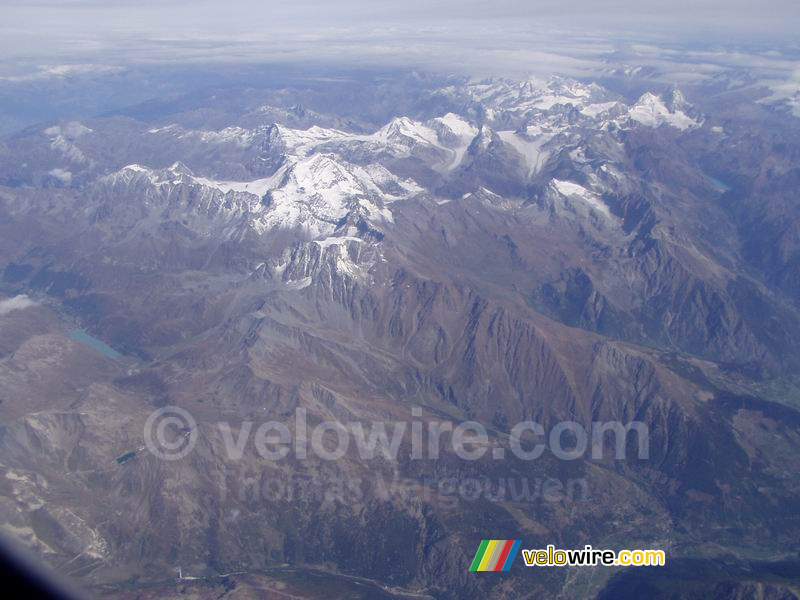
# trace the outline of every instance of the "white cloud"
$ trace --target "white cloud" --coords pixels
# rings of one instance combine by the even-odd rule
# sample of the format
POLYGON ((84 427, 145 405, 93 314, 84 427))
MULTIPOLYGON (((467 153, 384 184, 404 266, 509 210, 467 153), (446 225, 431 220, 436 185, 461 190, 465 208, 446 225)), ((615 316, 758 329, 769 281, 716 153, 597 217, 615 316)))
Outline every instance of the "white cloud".
POLYGON ((49 171, 49 175, 53 176, 67 186, 71 184, 72 180, 72 174, 70 171, 60 168, 55 168, 49 171))
POLYGON ((59 64, 55 65, 39 65, 33 71, 17 75, 12 75, 0 76, 0 81, 19 82, 27 82, 50 79, 62 79, 70 77, 88 76, 119 73, 124 71, 123 67, 103 65, 83 64, 59 64))
POLYGON ((5 315, 13 311, 27 308, 38 304, 27 296, 23 294, 6 300, 0 300, 0 316, 5 315))

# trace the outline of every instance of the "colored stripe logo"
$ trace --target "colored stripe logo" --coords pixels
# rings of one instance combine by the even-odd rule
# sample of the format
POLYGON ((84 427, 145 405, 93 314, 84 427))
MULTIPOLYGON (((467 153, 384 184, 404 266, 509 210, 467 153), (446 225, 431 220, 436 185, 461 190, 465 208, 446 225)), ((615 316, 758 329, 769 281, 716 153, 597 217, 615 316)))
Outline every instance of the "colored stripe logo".
POLYGON ((520 540, 483 540, 480 545, 476 553, 469 570, 472 571, 508 571, 511 566, 520 546, 520 540))

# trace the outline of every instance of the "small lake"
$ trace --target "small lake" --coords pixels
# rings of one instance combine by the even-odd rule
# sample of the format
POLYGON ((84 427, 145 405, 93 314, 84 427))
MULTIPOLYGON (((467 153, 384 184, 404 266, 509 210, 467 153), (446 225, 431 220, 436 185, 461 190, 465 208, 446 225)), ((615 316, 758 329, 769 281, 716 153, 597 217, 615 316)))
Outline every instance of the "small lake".
POLYGON ((85 330, 77 329, 70 332, 69 335, 70 339, 85 345, 91 348, 107 357, 117 360, 122 358, 124 356, 100 340, 87 333, 85 330))
POLYGON ((708 175, 705 175, 715 190, 720 193, 724 193, 731 190, 731 186, 724 182, 708 175))

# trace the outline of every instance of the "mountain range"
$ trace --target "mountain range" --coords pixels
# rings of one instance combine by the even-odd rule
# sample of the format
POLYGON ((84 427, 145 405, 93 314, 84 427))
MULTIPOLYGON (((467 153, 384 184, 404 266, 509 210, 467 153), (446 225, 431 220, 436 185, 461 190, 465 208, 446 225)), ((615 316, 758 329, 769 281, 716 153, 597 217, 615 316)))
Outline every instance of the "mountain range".
POLYGON ((258 597, 513 597, 623 597, 627 592, 667 598, 674 589, 710 597, 785 598, 797 593, 800 471, 800 207, 800 120, 735 88, 657 86, 632 96, 620 86, 562 78, 517 80, 452 78, 432 85, 414 74, 389 88, 378 86, 331 101, 300 87, 269 91, 243 90, 235 102, 219 90, 86 120, 43 124, 5 138, 0 146, 0 293, 19 302, 0 316, 0 465, 4 527, 65 574, 99 595, 138 598, 251 593, 258 597), (643 421, 650 431, 647 459, 542 458, 465 461, 446 450, 437 461, 411 461, 404 442, 398 461, 364 460, 352 451, 337 461, 292 458, 267 464, 250 448, 240 461, 229 461, 217 422, 282 421, 292 430, 296 409, 306 409, 310 422, 411 422, 418 407, 424 420, 480 421, 488 430, 491 447, 507 449, 513 424, 532 419, 547 428, 561 422, 643 421), (664 548, 668 566, 651 580, 621 569, 515 569, 505 577, 467 571, 476 548, 486 538, 524 539, 530 547, 664 548), (150 411, 166 405, 182 406, 197 420, 198 446, 181 461, 165 462, 142 450, 142 427, 150 411), (444 480, 531 483, 548 478, 584 482, 577 497, 441 497, 444 480), (302 497, 263 498, 265 482, 307 486, 302 497), (383 122, 358 103, 404 107, 383 122), (360 492, 345 502, 325 494, 341 485, 360 492), (115 354, 75 339, 74 330, 87 332, 115 354), (386 494, 380 483, 399 478, 412 483, 386 494), (226 493, 220 494, 219 473, 227 473, 226 493))

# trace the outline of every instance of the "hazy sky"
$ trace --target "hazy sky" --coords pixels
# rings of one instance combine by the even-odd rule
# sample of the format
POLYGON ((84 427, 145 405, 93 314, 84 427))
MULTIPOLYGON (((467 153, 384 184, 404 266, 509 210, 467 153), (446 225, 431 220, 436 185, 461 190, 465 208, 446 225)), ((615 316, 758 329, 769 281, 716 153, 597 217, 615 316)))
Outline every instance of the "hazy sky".
MULTIPOLYGON (((599 60, 620 49, 620 42, 646 50, 649 43, 663 49, 673 43, 715 43, 744 46, 753 42, 797 43, 797 26, 800 21, 800 0, 425 0, 285 0, 0 0, 0 56, 7 75, 9 65, 55 65, 71 63, 118 65, 128 62, 221 61, 229 60, 268 61, 313 61, 343 64, 378 64, 454 68, 476 71, 551 70, 569 72, 592 70, 599 60)), ((707 57, 697 56, 700 71, 707 57)))
POLYGON ((0 0, 0 28, 3 52, 44 53, 50 51, 81 50, 130 43, 130 38, 193 37, 265 39, 275 35, 283 38, 332 34, 334 29, 352 29, 386 35, 394 28, 399 36, 405 30, 425 31, 439 27, 480 35, 483 28, 492 28, 504 23, 518 26, 557 25, 564 27, 629 30, 683 37, 730 39, 731 34, 744 41, 755 38, 796 36, 800 17, 800 2, 793 0, 406 0, 215 0, 0 0))

